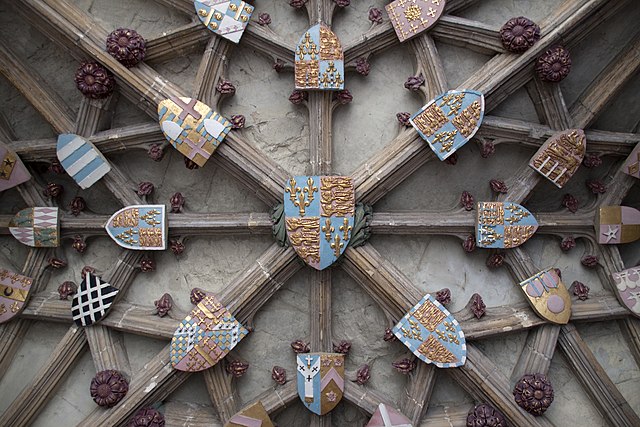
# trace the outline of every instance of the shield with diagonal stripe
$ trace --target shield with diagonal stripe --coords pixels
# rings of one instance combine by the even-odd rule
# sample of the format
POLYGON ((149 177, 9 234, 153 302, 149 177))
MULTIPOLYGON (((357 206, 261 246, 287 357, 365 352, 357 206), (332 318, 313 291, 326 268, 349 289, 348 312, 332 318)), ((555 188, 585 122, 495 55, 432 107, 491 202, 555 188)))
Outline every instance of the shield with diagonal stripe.
POLYGON ((335 408, 343 396, 344 384, 344 354, 334 353, 306 353, 308 354, 297 354, 297 377, 298 393, 301 400, 309 410, 319 415, 323 415, 329 412, 335 408))
POLYGON ((71 134, 62 134, 58 136, 57 147, 57 155, 58 159, 65 170, 78 184, 81 188, 85 189, 91 186, 111 170, 111 168, 107 160, 97 148, 89 141, 79 135, 71 134))
POLYGON ((72 305, 72 318, 78 326, 88 326, 99 321, 104 317, 111 306, 119 290, 92 273, 86 271, 85 276, 73 298, 72 305))
POLYGON ((271 421, 261 401, 258 401, 253 404, 243 409, 229 419, 229 420, 225 425, 225 427, 274 427, 274 425, 271 421))
POLYGON ((18 212, 9 223, 9 229, 12 235, 19 241, 27 246, 36 247, 56 247, 60 245, 59 219, 58 208, 52 207, 34 207, 24 209, 18 212))
POLYGON ((0 269, 0 323, 7 322, 22 311, 27 301, 32 283, 33 279, 4 269, 0 269))

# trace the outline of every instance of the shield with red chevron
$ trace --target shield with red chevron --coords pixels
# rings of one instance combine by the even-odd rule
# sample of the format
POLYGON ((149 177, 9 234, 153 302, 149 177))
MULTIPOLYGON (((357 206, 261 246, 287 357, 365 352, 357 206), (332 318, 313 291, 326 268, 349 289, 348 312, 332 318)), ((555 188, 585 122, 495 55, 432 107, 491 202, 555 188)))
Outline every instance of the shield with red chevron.
POLYGON ((335 408, 343 396, 344 384, 344 355, 337 353, 308 353, 297 355, 297 377, 298 393, 300 398, 306 407, 311 411, 319 415, 323 415, 329 412, 335 408))

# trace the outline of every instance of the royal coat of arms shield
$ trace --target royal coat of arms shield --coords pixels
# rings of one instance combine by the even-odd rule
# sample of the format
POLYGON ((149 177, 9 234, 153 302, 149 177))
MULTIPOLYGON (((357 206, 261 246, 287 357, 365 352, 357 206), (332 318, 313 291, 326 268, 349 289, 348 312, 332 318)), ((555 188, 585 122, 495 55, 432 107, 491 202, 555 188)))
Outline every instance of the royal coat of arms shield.
POLYGON ((561 189, 576 172, 581 164, 586 152, 586 138, 583 129, 568 129, 554 135, 545 142, 530 160, 529 165, 531 167, 553 183, 561 189))
POLYGON ((385 8, 400 42, 403 42, 418 35, 434 25, 442 14, 446 3, 445 0, 395 0, 385 6, 385 8))
POLYGON ((18 155, 4 144, 0 142, 0 192, 14 187, 31 179, 31 175, 30 174, 21 160, 18 155))
POLYGON ((531 306, 539 316, 551 322, 559 324, 564 324, 568 323, 571 313, 571 298, 562 280, 555 269, 551 268, 540 272, 520 283, 520 287, 526 296, 531 306))
POLYGON ((20 242, 28 246, 35 247, 57 247, 60 245, 59 216, 58 208, 52 207, 34 207, 24 209, 18 212, 9 223, 9 229, 12 235, 20 242))
POLYGON ((640 142, 634 148, 629 156, 626 160, 623 165, 623 172, 629 175, 640 179, 640 142))
POLYGON ((202 23, 211 31, 237 44, 240 40, 254 10, 254 6, 243 1, 239 0, 203 0, 201 1, 194 1, 196 12, 202 23))
POLYGON ((0 324, 10 320, 22 311, 27 301, 32 283, 33 279, 4 269, 0 269, 0 324))
POLYGON ((120 246, 127 249, 138 250, 162 250, 166 249, 167 228, 166 213, 166 209, 165 205, 133 205, 121 209, 112 215, 105 225, 105 228, 109 236, 120 246))
POLYGON ((71 134, 62 134, 58 136, 57 145, 57 155, 58 159, 65 170, 77 183, 83 189, 87 189, 109 172, 111 168, 107 160, 97 148, 89 141, 79 135, 71 134))
POLYGON ((621 303, 629 309, 635 316, 640 318, 640 265, 623 271, 611 273, 616 286, 617 296, 621 303))
POLYGON ((372 417, 365 427, 413 427, 410 420, 397 410, 380 402, 372 417))
POLYGON ((257 402, 245 408, 230 418, 224 427, 274 427, 274 425, 270 419, 269 415, 266 411, 261 401, 257 401, 257 402))
POLYGON ((403 317, 393 329, 395 336, 411 350, 418 358, 427 363, 431 363, 441 368, 450 368, 465 365, 467 349, 464 334, 458 322, 449 311, 434 298, 428 294, 403 317))
POLYGON ((480 127, 484 116, 485 103, 483 93, 471 90, 452 90, 440 95, 428 103, 410 118, 410 123, 427 143, 440 160, 445 160, 472 138, 480 127))
POLYGON ((77 292, 74 296, 72 302, 72 318, 77 325, 82 327, 91 325, 97 323, 104 317, 114 301, 119 290, 103 280, 99 277, 88 272, 86 272, 77 292))
POLYGON ((519 204, 508 202, 477 202, 476 238, 477 246, 481 248, 513 248, 519 246, 528 240, 534 234, 538 227, 538 224, 534 216, 525 208, 519 204))
POLYGON ((305 406, 314 413, 320 415, 324 415, 334 409, 340 401, 343 395, 344 387, 344 354, 334 353, 307 353, 297 355, 297 377, 298 395, 305 406))
POLYGON ((344 55, 340 41, 330 28, 323 24, 317 24, 309 29, 302 37, 296 48, 294 69, 296 89, 306 90, 310 89, 331 90, 344 90, 344 55))
POLYGON ((640 239, 640 211, 634 208, 623 206, 600 206, 595 225, 595 230, 600 244, 617 244, 630 243, 640 239))
POLYGON ((299 256, 309 265, 318 270, 322 270, 335 262, 345 250, 351 238, 351 232, 354 226, 355 194, 352 178, 343 176, 295 176, 285 183, 284 198, 284 207, 288 240, 299 256))
POLYGON ((202 168, 231 129, 231 123, 225 118, 205 104, 195 99, 183 97, 162 100, 158 107, 159 122, 164 135, 174 148, 202 168))
POLYGON ((213 366, 223 358, 249 333, 221 302, 213 294, 207 294, 180 324, 173 335, 170 348, 170 357, 172 366, 178 370, 192 372, 202 371, 213 366))

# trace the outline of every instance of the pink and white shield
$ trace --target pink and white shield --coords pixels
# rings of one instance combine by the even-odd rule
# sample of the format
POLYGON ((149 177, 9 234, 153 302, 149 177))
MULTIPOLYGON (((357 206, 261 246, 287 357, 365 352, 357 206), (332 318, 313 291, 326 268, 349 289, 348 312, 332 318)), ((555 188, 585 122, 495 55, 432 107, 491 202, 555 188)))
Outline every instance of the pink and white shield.
POLYGON ((33 279, 4 269, 0 269, 0 324, 10 320, 22 311, 28 298, 33 279))
POLYGON ((9 189, 25 182, 31 179, 31 176, 23 163, 16 153, 14 152, 4 144, 0 142, 0 192, 9 189))
POLYGON ((640 318, 640 266, 636 266, 622 271, 613 273, 612 276, 616 285, 617 295, 618 298, 635 316, 640 318))
POLYGON ((365 427, 413 427, 410 420, 395 409, 384 404, 380 403, 369 422, 365 427))
POLYGON ((36 247, 56 247, 60 245, 59 219, 58 208, 50 207, 34 207, 24 209, 18 212, 9 223, 9 229, 12 235, 19 241, 27 246, 36 247))

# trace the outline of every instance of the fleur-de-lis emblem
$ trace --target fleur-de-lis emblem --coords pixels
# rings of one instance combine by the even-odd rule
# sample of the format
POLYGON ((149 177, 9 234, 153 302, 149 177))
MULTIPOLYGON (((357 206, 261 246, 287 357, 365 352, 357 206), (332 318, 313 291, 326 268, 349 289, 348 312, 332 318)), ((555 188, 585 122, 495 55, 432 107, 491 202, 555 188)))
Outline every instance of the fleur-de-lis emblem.
POLYGON ((334 241, 330 245, 334 252, 334 255, 337 259, 341 254, 341 250, 344 246, 344 244, 341 240, 340 235, 336 234, 334 237, 334 241))
POLYGON ((344 217, 343 221, 343 225, 339 226, 339 230, 343 232, 343 240, 347 242, 350 238, 350 233, 352 229, 352 228, 349 224, 349 219, 344 217))
MULTIPOLYGON (((335 228, 331 226, 331 219, 327 218, 323 227, 322 225, 322 230, 325 234, 325 238, 327 242, 330 242, 332 233, 335 231, 335 228)), ((342 226, 339 228, 342 229, 342 226)))

